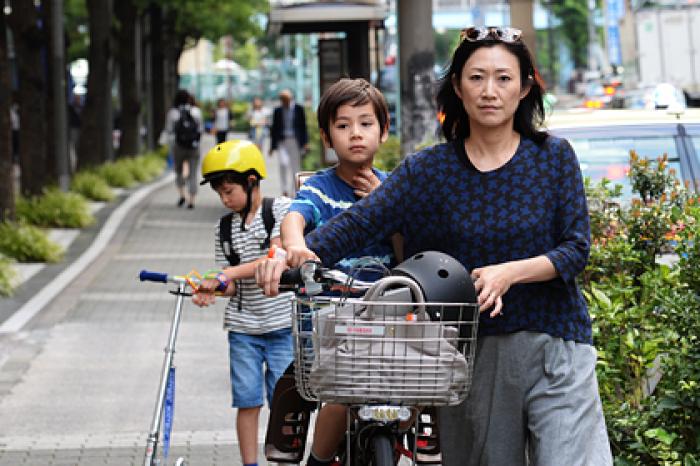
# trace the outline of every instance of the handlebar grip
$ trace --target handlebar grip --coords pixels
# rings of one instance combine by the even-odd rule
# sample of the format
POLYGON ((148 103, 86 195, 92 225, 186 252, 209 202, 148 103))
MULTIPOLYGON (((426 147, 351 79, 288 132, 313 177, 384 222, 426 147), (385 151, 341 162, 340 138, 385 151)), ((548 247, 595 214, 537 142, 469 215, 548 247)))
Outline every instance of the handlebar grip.
POLYGON ((168 275, 164 273, 153 272, 145 270, 142 270, 139 275, 140 281, 149 281, 167 283, 168 281, 168 275))
POLYGON ((280 285, 290 285, 295 286, 304 284, 301 274, 301 269, 298 267, 293 267, 282 272, 280 279, 280 285))

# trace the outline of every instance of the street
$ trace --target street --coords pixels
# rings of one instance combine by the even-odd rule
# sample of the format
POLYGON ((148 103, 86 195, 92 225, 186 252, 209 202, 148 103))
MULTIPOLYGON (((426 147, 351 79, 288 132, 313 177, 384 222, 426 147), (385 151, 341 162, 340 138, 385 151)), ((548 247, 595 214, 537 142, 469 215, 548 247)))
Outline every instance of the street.
MULTIPOLYGON (((127 213, 109 244, 94 261, 19 331, 0 334, 0 465, 143 465, 144 448, 152 417, 162 362, 176 298, 167 292, 173 286, 138 281, 138 272, 143 269, 176 274, 213 269, 213 231, 217 220, 225 211, 215 193, 207 186, 202 186, 194 210, 176 208, 177 193, 171 177, 127 213)), ((240 465, 229 382, 227 338, 222 328, 224 299, 213 308, 199 309, 186 301, 175 354, 177 369, 174 423, 168 465, 181 455, 196 465, 240 465)), ((277 163, 267 158, 269 179, 263 182, 263 195, 279 195, 277 163)), ((267 410, 262 412, 259 438, 263 441, 267 410)), ((213 144, 213 137, 206 135, 202 154, 213 144)), ((52 277, 42 277, 50 285, 52 277)), ((52 268, 42 273, 55 273, 52 268)))

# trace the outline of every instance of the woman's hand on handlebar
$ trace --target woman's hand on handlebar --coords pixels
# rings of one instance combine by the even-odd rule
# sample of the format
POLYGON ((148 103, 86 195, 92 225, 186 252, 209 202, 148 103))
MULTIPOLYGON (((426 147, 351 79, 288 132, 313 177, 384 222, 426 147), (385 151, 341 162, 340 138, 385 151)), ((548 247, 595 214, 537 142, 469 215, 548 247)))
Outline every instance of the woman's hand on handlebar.
POLYGON ((289 267, 297 267, 301 266, 304 262, 311 261, 319 261, 319 259, 315 253, 309 249, 304 246, 291 246, 286 249, 286 262, 289 267))
POLYGON ((500 314, 503 306, 502 297, 508 290, 512 283, 512 279, 508 269, 509 263, 502 263, 478 268, 473 270, 471 275, 478 295, 478 302, 481 310, 484 311, 490 310, 489 315, 493 318, 500 314))

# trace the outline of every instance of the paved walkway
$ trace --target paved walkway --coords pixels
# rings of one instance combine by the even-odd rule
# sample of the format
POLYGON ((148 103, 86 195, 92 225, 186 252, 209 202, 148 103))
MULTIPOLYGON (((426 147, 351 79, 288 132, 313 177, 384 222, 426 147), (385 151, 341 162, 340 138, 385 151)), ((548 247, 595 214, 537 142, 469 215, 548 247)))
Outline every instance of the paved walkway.
MULTIPOLYGON (((213 267, 213 227, 224 210, 209 187, 202 187, 194 211, 175 207, 177 196, 173 183, 168 182, 130 209, 101 253, 74 278, 66 288, 41 309, 35 317, 14 331, 0 335, 0 466, 29 465, 143 465, 144 447, 153 412, 163 355, 175 301, 165 285, 137 281, 140 269, 182 274, 194 269, 203 271, 213 267)), ((177 390, 170 464, 181 454, 193 465, 240 465, 229 384, 226 334, 222 329, 223 300, 215 308, 199 309, 186 302, 177 345, 177 390)), ((18 295, 24 300, 59 279, 62 272, 86 250, 98 231, 85 231, 75 241, 64 264, 43 269, 33 281, 20 289, 18 295)), ((279 195, 278 168, 274 160, 267 159, 270 178, 262 183, 265 195, 279 195)), ((101 226, 113 208, 102 214, 101 226)), ((205 137, 205 148, 212 145, 211 138, 205 137)), ((261 433, 267 418, 267 411, 262 417, 261 433)))

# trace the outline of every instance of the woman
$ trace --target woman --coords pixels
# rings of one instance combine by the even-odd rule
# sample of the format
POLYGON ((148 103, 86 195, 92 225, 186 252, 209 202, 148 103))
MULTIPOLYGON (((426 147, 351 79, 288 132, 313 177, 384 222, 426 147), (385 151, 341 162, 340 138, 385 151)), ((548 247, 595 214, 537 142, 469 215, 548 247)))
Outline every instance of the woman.
MULTIPOLYGON (((515 28, 469 28, 463 32, 463 38, 441 83, 437 101, 445 116, 442 131, 448 143, 435 145, 405 159, 374 192, 305 237, 309 250, 328 265, 371 238, 403 232, 406 256, 432 248, 455 256, 473 275, 482 312, 472 388, 464 405, 441 410, 442 465, 612 465, 595 373, 596 356, 592 344, 591 320, 575 279, 587 262, 590 241, 586 200, 578 162, 569 143, 536 129, 543 116, 543 89, 529 53, 515 28)), ((258 266, 258 281, 271 294, 277 293, 276 279, 283 267, 271 261, 258 266)))
POLYGON ((248 113, 249 129, 249 139, 254 142, 259 149, 263 151, 263 143, 269 123, 270 111, 263 106, 263 100, 259 97, 254 97, 248 113))
POLYGON ((229 130, 230 119, 231 119, 229 107, 225 99, 219 99, 217 102, 217 106, 214 111, 214 122, 212 127, 212 131, 215 135, 216 139, 216 144, 220 144, 225 141, 229 130))

